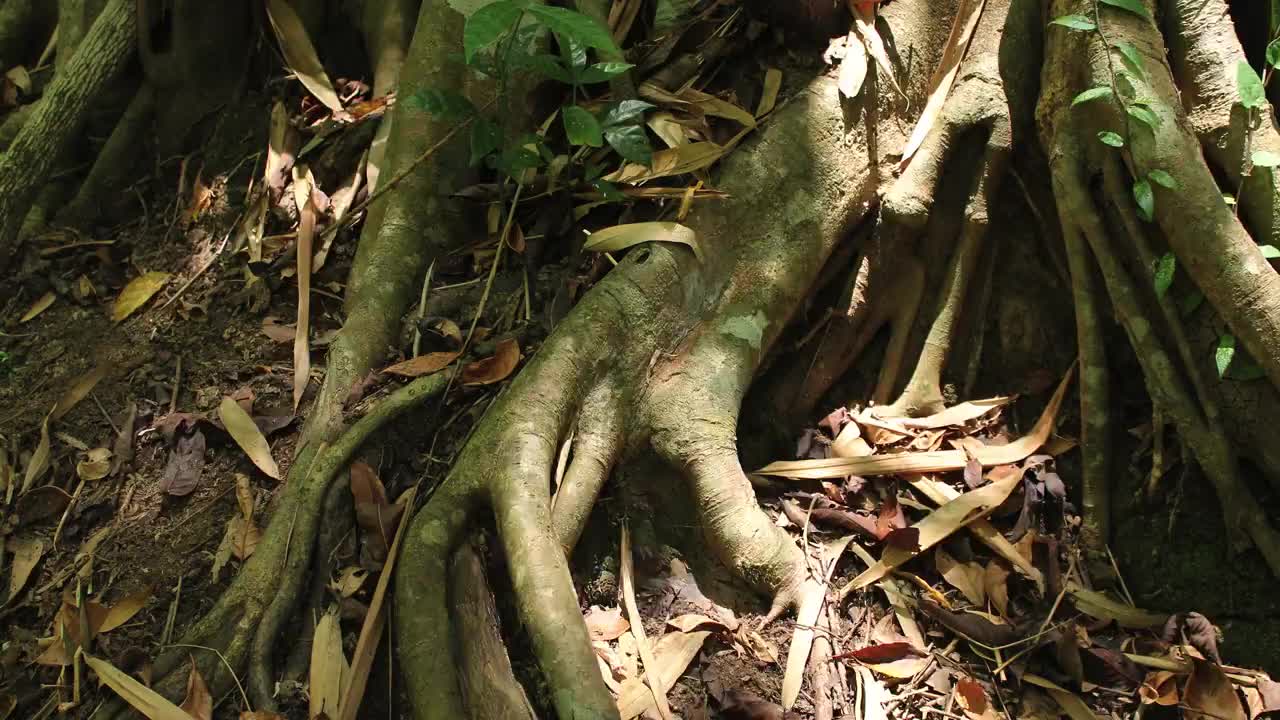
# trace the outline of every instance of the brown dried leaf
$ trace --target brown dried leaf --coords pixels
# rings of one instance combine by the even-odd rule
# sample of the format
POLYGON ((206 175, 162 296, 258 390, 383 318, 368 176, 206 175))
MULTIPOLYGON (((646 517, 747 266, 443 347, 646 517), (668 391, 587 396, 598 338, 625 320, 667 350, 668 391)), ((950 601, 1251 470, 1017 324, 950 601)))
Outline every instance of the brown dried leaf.
POLYGON ((520 351, 518 343, 515 339, 507 339, 498 343, 493 356, 466 365, 462 371, 462 382, 467 385, 482 385, 496 383, 506 379, 514 370, 520 361, 520 351))
POLYGON ((112 464, 112 451, 106 448, 95 448, 87 453, 84 459, 77 463, 76 469, 77 475, 82 481, 96 481, 107 477, 111 470, 112 464))
POLYGON ((186 696, 180 708, 194 720, 212 720, 213 700, 208 688, 192 657, 191 668, 188 678, 186 696))
POLYGON ((624 618, 620 606, 609 609, 592 606, 584 617, 590 637, 594 641, 611 641, 617 639, 630 628, 629 622, 624 618))
POLYGON ((730 148, 708 141, 686 144, 658 151, 653 154, 651 167, 636 163, 628 163, 619 170, 603 178, 608 181, 638 184, 659 178, 693 172, 709 167, 727 153, 730 148))
POLYGON ((386 374, 390 374, 414 378, 436 372, 448 366, 459 356, 460 352, 449 351, 445 352, 434 352, 412 358, 385 368, 382 372, 386 374))
POLYGON ((10 571, 9 591, 7 600, 11 601, 21 592, 44 553, 45 547, 44 540, 37 538, 30 538, 10 537, 7 542, 7 549, 14 554, 10 571))
POLYGON ((986 595, 1001 616, 1008 617, 1008 591, 1007 582, 1010 572, 1002 563, 993 559, 987 565, 984 572, 984 586, 986 595))
POLYGON ((49 469, 51 457, 51 445, 49 429, 50 416, 46 416, 42 422, 38 444, 26 466, 22 487, 20 492, 25 495, 30 491, 49 469))
POLYGON ((19 324, 25 323, 33 319, 53 304, 56 299, 55 293, 49 291, 36 300, 27 311, 20 317, 19 324))
POLYGON ((337 717, 342 693, 346 685, 350 668, 343 650, 341 629, 336 614, 326 613, 315 627, 310 666, 310 711, 308 717, 313 720, 323 717, 337 717))
POLYGON ((982 567, 975 562, 960 563, 942 547, 938 547, 934 552, 934 559, 938 571, 945 581, 960 591, 967 601, 974 605, 981 606, 985 603, 986 598, 985 581, 985 573, 982 567))
POLYGON ((296 165, 293 169, 294 191, 301 201, 298 205, 299 219, 296 253, 298 292, 298 307, 293 352, 294 371, 293 380, 293 410, 296 414, 310 378, 310 348, 309 341, 311 268, 313 243, 317 219, 317 209, 313 199, 314 179, 309 168, 296 165))
POLYGON ((273 316, 268 316, 263 319, 262 328, 263 334, 273 341, 279 343, 288 343, 293 341, 296 334, 296 327, 292 325, 281 324, 277 318, 273 316))
POLYGON ((189 433, 177 433, 174 445, 171 449, 167 463, 160 482, 160 489, 170 495, 180 497, 190 494, 198 485, 205 461, 206 440, 202 432, 197 429, 189 433))
POLYGON ((107 633, 125 624, 135 616, 147 603, 153 596, 153 589, 149 587, 136 593, 126 596, 118 601, 107 610, 100 623, 95 629, 95 633, 107 633))
POLYGON ((112 369, 112 364, 100 363, 77 379, 70 389, 62 395, 50 415, 51 420, 55 422, 63 418, 66 414, 80 403, 112 369))
POLYGON ((1231 681, 1217 664, 1209 661, 1193 658, 1193 671, 1187 682, 1182 701, 1187 706, 1186 717, 1190 720, 1247 720, 1247 716, 1231 681))

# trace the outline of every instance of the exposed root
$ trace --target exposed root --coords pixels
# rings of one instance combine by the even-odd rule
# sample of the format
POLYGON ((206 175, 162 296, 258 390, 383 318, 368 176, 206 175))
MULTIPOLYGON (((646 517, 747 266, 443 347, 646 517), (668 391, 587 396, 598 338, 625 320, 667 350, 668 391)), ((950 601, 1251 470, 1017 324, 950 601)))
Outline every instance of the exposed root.
POLYGON ((106 89, 128 62, 136 43, 136 14, 134 3, 127 0, 110 0, 85 37, 79 50, 55 76, 45 95, 4 155, 0 157, 0 271, 6 270, 19 238, 19 231, 31 201, 47 181, 57 159, 76 135, 91 104, 106 89))
POLYGON ((120 190, 128 185, 128 180, 144 155, 139 149, 147 146, 146 138, 151 129, 150 123, 154 109, 155 95, 151 87, 144 84, 137 92, 94 161, 93 165, 72 201, 59 211, 56 219, 60 224, 80 226, 101 216, 103 202, 121 196, 120 190))

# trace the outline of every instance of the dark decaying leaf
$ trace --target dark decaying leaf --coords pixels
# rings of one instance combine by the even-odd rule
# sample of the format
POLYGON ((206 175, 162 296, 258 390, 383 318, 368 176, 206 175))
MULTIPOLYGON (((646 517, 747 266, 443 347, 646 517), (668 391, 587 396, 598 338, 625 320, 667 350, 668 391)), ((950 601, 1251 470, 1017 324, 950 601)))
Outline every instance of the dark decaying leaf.
POLYGON ((981 485, 983 481, 982 466, 981 462, 976 458, 970 455, 965 467, 963 477, 966 484, 970 489, 975 489, 981 485))
POLYGON ((130 401, 124 421, 120 424, 120 429, 112 448, 113 453, 111 462, 110 475, 116 475, 120 469, 133 460, 133 443, 137 413, 137 404, 130 401))
POLYGON ((891 530, 883 539, 886 547, 909 553, 919 553, 922 549, 920 543, 920 529, 916 527, 906 527, 891 530))
POLYGON ((46 485, 31 489, 19 497, 16 503, 16 514, 20 525, 27 525, 61 515, 70 503, 71 496, 62 489, 52 485, 46 485))
POLYGON ((793 712, 785 712, 781 706, 765 700, 754 694, 746 691, 735 689, 730 689, 725 692, 721 702, 720 715, 725 720, 798 720, 801 716, 793 712))
POLYGON ((1176 614, 1169 617, 1162 630, 1161 640, 1172 644, 1181 642, 1181 635, 1185 634, 1187 641, 1209 660, 1221 664, 1221 659, 1217 645, 1218 641, 1218 633, 1216 627, 1202 614, 1194 612, 1176 614))
POLYGON ((355 505, 357 523, 361 529, 372 558, 379 561, 385 558, 387 550, 395 532, 403 506, 388 502, 385 488, 373 468, 359 460, 350 466, 350 485, 355 505))
POLYGON ((194 429, 189 432, 177 432, 160 483, 160 489, 167 494, 180 497, 188 495, 195 490, 198 485, 205 462, 206 440, 200 429, 194 429))
POLYGON ((999 625, 979 615, 948 610, 927 599, 922 599, 919 604, 919 609, 931 618, 964 637, 990 647, 1004 646, 1021 639, 1020 633, 1013 627, 1008 625, 999 625))
POLYGON ((1231 681, 1216 663, 1193 658, 1194 668, 1184 690, 1183 702, 1187 707, 1185 717, 1191 720, 1247 720, 1246 712, 1231 681))
POLYGON ((1081 652, 1081 656, 1085 677, 1095 683, 1111 687, 1141 685, 1144 675, 1143 671, 1131 660, 1121 652, 1103 647, 1090 647, 1081 652))
POLYGON ((833 656, 832 659, 839 659, 852 658, 861 662, 875 664, 892 662, 909 657, 918 657, 923 654, 909 642, 892 642, 868 646, 849 652, 833 656))
POLYGON ((213 701, 209 690, 195 663, 193 657, 187 684, 186 697, 180 707, 184 711, 195 720, 211 720, 213 711, 213 701))

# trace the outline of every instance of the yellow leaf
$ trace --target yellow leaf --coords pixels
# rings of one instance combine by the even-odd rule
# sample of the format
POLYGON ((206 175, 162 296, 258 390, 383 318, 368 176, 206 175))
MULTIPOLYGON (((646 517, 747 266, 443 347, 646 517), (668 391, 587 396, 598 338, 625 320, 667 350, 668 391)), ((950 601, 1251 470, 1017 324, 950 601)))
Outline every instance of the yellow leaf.
POLYGON ((287 0, 267 0, 266 6, 269 18, 285 59, 286 64, 297 76, 310 93, 327 107, 336 112, 343 111, 340 99, 336 94, 302 22, 287 0))
POLYGON ((279 469, 271 454, 269 445, 259 429, 249 416, 233 398, 225 396, 219 407, 219 418, 229 434, 260 470, 274 479, 279 479, 279 469))
POLYGON ((638 163, 628 163, 619 170, 605 177, 606 181, 637 184, 654 179, 697 171, 708 167, 718 160, 730 149, 730 145, 721 145, 708 141, 685 144, 653 153, 652 165, 648 167, 638 163))
POLYGON ((755 112, 757 118, 763 117, 774 109, 781 86, 782 76, 781 70, 770 67, 766 72, 761 97, 755 112))
POLYGON ((110 608, 97 631, 99 633, 106 633, 125 624, 141 610, 153 596, 152 588, 146 588, 139 592, 125 597, 118 601, 110 608))
POLYGON ((584 244, 583 249, 594 252, 611 252, 625 249, 644 242, 670 242, 684 244, 691 248, 700 260, 702 256, 695 232, 688 227, 674 222, 643 222, 618 225, 591 233, 584 244))
POLYGON ((51 291, 46 293, 36 300, 24 315, 20 318, 19 323, 21 324, 29 321, 51 306, 56 299, 56 295, 51 291))
POLYGON ((83 400, 102 379, 107 375, 111 368, 110 363, 100 363, 91 370, 78 378, 72 387, 61 397, 51 413, 51 421, 58 421, 83 400))
POLYGON ((168 281, 171 275, 164 272, 152 271, 136 278, 127 285, 117 299, 113 307, 111 318, 114 322, 120 322, 132 314, 149 301, 168 281))
POLYGON ((23 539, 15 537, 8 540, 8 548, 14 555, 10 572, 10 584, 8 600, 12 600, 24 587, 32 572, 44 553, 44 541, 40 539, 23 539))
POLYGON ((102 479, 110 473, 112 453, 108 448, 95 448, 87 453, 86 458, 77 463, 76 470, 79 479, 86 481, 94 481, 102 479))
POLYGON ((132 707, 151 720, 193 720, 186 712, 126 673, 104 660, 85 654, 83 657, 86 663, 99 677, 105 683, 132 707))
POLYGON ((26 466, 23 484, 20 493, 25 493, 33 487, 43 476, 50 466, 50 454, 51 456, 49 425, 50 419, 47 415, 41 424, 40 437, 37 446, 26 466))

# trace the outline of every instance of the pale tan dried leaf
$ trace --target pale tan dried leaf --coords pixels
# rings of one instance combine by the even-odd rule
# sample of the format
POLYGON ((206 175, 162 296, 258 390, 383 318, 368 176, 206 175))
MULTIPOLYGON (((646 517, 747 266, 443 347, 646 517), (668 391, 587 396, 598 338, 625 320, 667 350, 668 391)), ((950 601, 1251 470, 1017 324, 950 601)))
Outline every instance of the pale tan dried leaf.
POLYGON ((10 578, 8 600, 14 599, 27 583, 34 569, 44 554, 45 544, 43 540, 38 538, 30 538, 10 537, 7 542, 7 549, 14 555, 10 568, 10 578))
POLYGON ((668 619, 667 624, 684 632, 693 632, 698 630, 725 631, 729 629, 725 623, 702 614, 696 613, 687 613, 668 619))
POLYGON ((940 507, 913 525, 919 531, 918 550, 909 550, 887 545, 879 562, 850 581, 841 591, 841 597, 881 579, 893 569, 932 547, 977 518, 985 516, 1001 504, 1022 481, 1022 470, 1010 470, 983 487, 966 493, 940 507))
POLYGON ((671 720, 672 716, 666 697, 667 687, 662 687, 661 677, 655 657, 646 635, 643 625, 643 619, 638 610, 634 587, 633 562, 630 541, 629 526, 624 523, 622 528, 620 558, 620 579, 623 598, 628 617, 631 622, 631 633, 635 639, 641 660, 646 672, 646 681, 659 716, 664 720, 671 720))
POLYGON ((112 451, 106 448, 95 448, 87 453, 86 457, 77 463, 76 470, 78 477, 85 481, 94 481, 103 479, 111 472, 112 451))
POLYGON ((901 89, 896 79, 892 65, 881 38, 875 27, 875 11, 873 5, 857 4, 854 8, 855 27, 867 54, 873 58, 892 86, 901 94, 901 89))
POLYGON ((51 445, 49 428, 50 416, 46 416, 42 422, 38 444, 26 466, 21 493, 25 493, 35 486, 48 470, 50 466, 51 452, 51 445))
POLYGON ((865 663, 866 666, 875 672, 886 677, 901 679, 911 678, 921 671, 930 660, 926 657, 906 657, 895 661, 882 663, 865 663))
POLYGON ((831 446, 832 457, 841 458, 866 457, 874 454, 874 449, 862 438, 858 424, 854 422, 849 422, 841 429, 831 446))
POLYGON ((290 123, 287 109, 282 101, 278 101, 272 106, 268 143, 268 155, 264 173, 264 184, 271 190, 273 199, 278 198, 288 183, 296 158, 297 137, 290 123))
POLYGON ((326 613, 315 627, 311 657, 309 678, 310 706, 309 718, 315 720, 323 716, 328 718, 337 717, 342 692, 345 687, 350 669, 342 647, 342 635, 337 616, 332 613, 326 613))
POLYGON ((418 377, 436 372, 446 367, 456 359, 460 353, 455 351, 429 353, 412 358, 385 368, 382 372, 386 374, 390 374, 408 377, 418 377))
MULTIPOLYGON (((332 222, 336 224, 342 222, 348 212, 353 205, 357 194, 361 188, 364 177, 364 169, 367 163, 368 151, 366 150, 351 177, 332 195, 330 207, 332 222)), ((321 247, 315 251, 313 262, 313 272, 318 272, 323 268, 337 233, 330 232, 323 236, 321 247)))
POLYGON ((298 291, 298 305, 293 354, 294 367, 293 384, 293 412, 297 411, 310 378, 310 353, 309 338, 311 270, 312 252, 317 216, 317 211, 311 190, 314 186, 314 180, 309 169, 304 166, 295 166, 293 172, 295 193, 300 193, 298 208, 300 216, 296 252, 298 291))
POLYGON ((270 447, 262 433, 250 417, 236 401, 225 395, 219 407, 219 418, 229 434, 260 470, 274 479, 279 479, 279 469, 271 454, 270 447))
POLYGON ((1008 617, 1008 593, 1007 580, 1010 573, 999 561, 993 559, 987 565, 983 574, 983 581, 986 594, 995 608, 1002 617, 1008 617))
POLYGON ((302 22, 287 0, 267 0, 266 5, 269 19, 281 48, 286 64, 310 92, 325 106, 336 112, 342 111, 342 104, 329 79, 302 22))
POLYGON ((935 414, 918 418, 898 418, 895 420, 905 427, 919 429, 933 429, 963 425, 1006 405, 1013 400, 1014 396, 1000 396, 986 399, 966 402, 945 409, 935 414))
POLYGON ((235 483, 237 503, 241 511, 242 516, 247 520, 252 519, 255 503, 255 494, 253 490, 248 476, 241 473, 235 473, 235 483))
POLYGON ((888 720, 888 715, 884 705, 893 699, 893 695, 882 682, 875 678, 870 669, 860 665, 854 667, 859 684, 862 688, 863 706, 862 720, 888 720))
POLYGON ((1078 610, 1092 617, 1115 622, 1123 627, 1137 629, 1163 626, 1168 617, 1167 615, 1153 613, 1116 601, 1101 592, 1085 589, 1073 581, 1067 583, 1067 591, 1072 597, 1078 610))
POLYGON ((854 420, 861 425, 863 434, 872 445, 878 446, 891 445, 913 436, 912 432, 904 426, 896 419, 884 419, 877 416, 872 407, 862 411, 854 420))
POLYGON ((1066 714, 1073 720, 1099 720, 1098 716, 1093 713, 1080 697, 1044 678, 1034 674, 1028 673, 1023 675, 1023 681, 1042 688, 1055 700, 1066 714))
POLYGON ((20 317, 19 324, 25 323, 33 319, 53 304, 56 299, 55 293, 49 291, 36 300, 26 312, 20 317))
POLYGON ((346 598, 354 595, 362 586, 368 575, 368 571, 362 568, 354 566, 350 566, 343 569, 339 577, 329 583, 329 588, 342 597, 346 598))
POLYGON ((650 180, 702 170, 713 164, 729 151, 729 146, 707 141, 686 144, 658 151, 653 154, 651 167, 636 163, 625 164, 621 169, 605 177, 606 181, 639 184, 650 180))
POLYGON ((50 419, 56 422, 66 415, 69 411, 78 405, 110 371, 112 367, 110 363, 102 362, 78 378, 73 385, 59 400, 50 415, 50 419))
MULTIPOLYGON (((399 548, 408 523, 400 521, 369 605, 369 610, 365 617, 353 656, 347 681, 344 686, 341 697, 342 702, 336 720, 354 720, 362 702, 370 670, 386 623, 385 604, 386 594, 398 555, 399 548)), ((398 505, 408 508, 412 507, 416 494, 416 488, 409 488, 399 499, 398 505)))
MULTIPOLYGON (((646 682, 656 678, 656 685, 664 696, 671 689, 712 633, 708 631, 697 631, 692 633, 672 632, 666 634, 654 644, 652 655, 654 664, 646 670, 644 679, 633 677, 622 682, 622 690, 619 695, 617 705, 621 720, 630 720, 655 707, 653 694, 646 682)), ((620 637, 620 651, 622 646, 621 640, 634 636, 628 634, 620 637)), ((628 660, 624 656, 621 661, 626 664, 628 660)))
POLYGON ((107 661, 86 654, 82 657, 86 663, 98 676, 106 684, 133 708, 151 720, 193 720, 186 712, 126 673, 118 669, 107 661))
POLYGON ((514 339, 507 339, 498 343, 493 356, 466 365, 462 370, 462 382, 466 385, 480 385, 496 383, 506 379, 514 371, 520 360, 520 352, 518 342, 514 339))
POLYGON ((823 560, 827 570, 821 582, 812 578, 806 580, 800 591, 800 605, 797 615, 795 629, 789 646, 782 685, 782 705, 784 710, 790 710, 798 699, 803 681, 804 672, 815 635, 816 624, 825 602, 827 586, 838 560, 854 537, 850 535, 828 543, 823 553, 823 560))
POLYGON ((582 249, 593 252, 611 252, 623 250, 645 242, 667 242, 683 244, 691 248, 696 256, 701 260, 702 256, 696 233, 690 228, 675 222, 642 222, 617 225, 590 233, 582 249))
POLYGON ((296 328, 292 325, 280 324, 278 318, 273 316, 269 316, 263 319, 262 328, 263 334, 273 341, 280 343, 287 343, 293 341, 296 334, 296 328))
POLYGON ((646 120, 648 127, 670 148, 678 147, 689 144, 689 140, 685 126, 676 120, 672 114, 664 111, 651 114, 646 120))
POLYGON ((781 87, 782 73, 778 68, 770 67, 766 71, 760 99, 755 112, 756 118, 760 118, 772 111, 776 105, 778 95, 781 87))
POLYGON ((606 609, 596 606, 592 606, 584 617, 589 635, 593 641, 611 641, 617 639, 630 628, 630 623, 622 615, 622 611, 620 607, 606 609))
POLYGON ((716 96, 691 88, 686 88, 680 92, 679 97, 704 114, 733 120, 747 127, 754 127, 756 123, 755 116, 744 108, 716 96))
POLYGON ((985 5, 985 0, 962 0, 954 18, 952 28, 939 65, 930 81, 930 92, 924 108, 903 151, 903 156, 900 166, 905 167, 933 127, 942 110, 961 63, 967 51, 969 43, 985 5))
POLYGON ((841 94, 849 98, 856 98, 861 90, 868 71, 868 62, 866 48, 855 32, 851 31, 846 39, 846 50, 840 66, 838 78, 838 87, 841 94))
POLYGON ((1181 674, 1168 670, 1158 670, 1147 674, 1139 690, 1139 696, 1143 704, 1156 704, 1164 706, 1174 706, 1181 702, 1179 686, 1181 682, 1181 674))
POLYGON ((131 281, 122 291, 113 305, 111 316, 112 322, 119 322, 124 320, 148 302, 170 279, 171 274, 157 271, 151 271, 140 276, 131 281))
POLYGON ((100 633, 107 633, 125 624, 135 616, 147 603, 153 596, 153 590, 148 587, 136 593, 124 597, 111 606, 95 632, 100 633))
POLYGON ((226 536, 229 540, 231 553, 238 559, 242 561, 252 556, 261 538, 261 532, 254 522, 241 515, 235 515, 228 521, 226 536))
POLYGON ((958 589, 971 604, 980 606, 984 604, 986 599, 984 572, 981 566, 974 562, 961 563, 952 556, 940 547, 934 551, 934 559, 939 573, 947 583, 958 589))
POLYGON ((194 720, 212 720, 213 700, 208 688, 193 659, 187 682, 186 696, 180 708, 184 711, 194 720))

